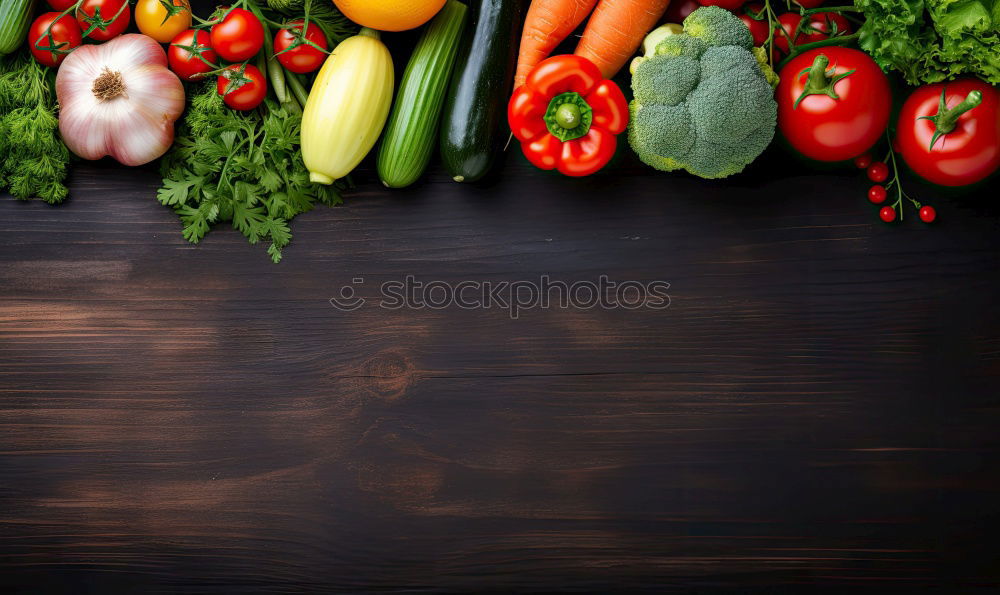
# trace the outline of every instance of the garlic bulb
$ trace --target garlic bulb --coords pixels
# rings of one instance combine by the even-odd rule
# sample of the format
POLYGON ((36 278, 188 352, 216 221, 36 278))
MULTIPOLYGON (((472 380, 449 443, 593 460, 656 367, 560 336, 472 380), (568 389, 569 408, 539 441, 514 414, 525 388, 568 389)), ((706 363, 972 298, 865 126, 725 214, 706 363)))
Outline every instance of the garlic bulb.
POLYGON ((133 166, 148 163, 164 154, 173 141, 174 123, 183 111, 185 99, 183 86, 177 76, 167 68, 166 54, 160 45, 150 37, 139 34, 125 34, 99 45, 82 45, 67 56, 60 67, 56 79, 56 95, 60 106, 59 127, 64 142, 71 151, 82 158, 94 160, 108 155, 125 165, 133 166))

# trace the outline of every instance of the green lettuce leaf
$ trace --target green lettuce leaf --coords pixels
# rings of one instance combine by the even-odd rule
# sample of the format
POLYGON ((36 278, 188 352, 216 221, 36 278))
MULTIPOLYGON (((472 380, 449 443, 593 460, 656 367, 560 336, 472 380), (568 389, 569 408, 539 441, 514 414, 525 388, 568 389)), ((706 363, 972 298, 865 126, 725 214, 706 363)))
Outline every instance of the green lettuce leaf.
POLYGON ((992 83, 1000 83, 1000 37, 996 28, 1000 22, 1000 0, 886 0, 856 0, 855 5, 865 13, 866 21, 860 30, 859 43, 885 70, 898 70, 909 84, 931 83, 954 78, 961 75, 974 75, 992 83))

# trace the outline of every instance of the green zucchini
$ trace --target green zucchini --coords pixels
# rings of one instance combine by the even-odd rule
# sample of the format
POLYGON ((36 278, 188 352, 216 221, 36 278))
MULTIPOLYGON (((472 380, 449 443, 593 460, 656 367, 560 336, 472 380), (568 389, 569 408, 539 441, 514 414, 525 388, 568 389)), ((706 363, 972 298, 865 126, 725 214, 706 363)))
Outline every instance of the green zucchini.
POLYGON ((445 93, 466 20, 467 6, 455 0, 448 1, 423 32, 405 69, 377 159, 377 171, 384 185, 393 188, 405 187, 416 181, 426 169, 435 145, 436 135, 445 93))
POLYGON ((442 163, 454 180, 460 182, 472 182, 480 179, 491 170, 508 140, 509 130, 506 124, 507 104, 512 92, 513 78, 526 3, 522 0, 474 0, 473 23, 457 59, 442 118, 440 139, 442 163))
POLYGON ((20 47, 25 39, 33 11, 35 0, 0 0, 0 55, 10 54, 20 47))

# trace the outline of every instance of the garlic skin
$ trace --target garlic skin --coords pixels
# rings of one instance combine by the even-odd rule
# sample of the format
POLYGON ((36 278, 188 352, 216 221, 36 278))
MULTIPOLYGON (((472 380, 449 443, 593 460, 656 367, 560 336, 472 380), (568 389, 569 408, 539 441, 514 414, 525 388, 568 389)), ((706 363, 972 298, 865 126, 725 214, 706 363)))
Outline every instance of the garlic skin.
POLYGON ((107 155, 128 166, 142 165, 162 156, 171 145, 174 135, 174 123, 183 112, 185 101, 183 85, 177 76, 167 68, 166 54, 160 45, 150 37, 139 34, 125 34, 99 45, 87 44, 77 48, 65 58, 56 75, 56 95, 60 107, 59 126, 63 141, 73 153, 84 159, 95 160, 107 155))

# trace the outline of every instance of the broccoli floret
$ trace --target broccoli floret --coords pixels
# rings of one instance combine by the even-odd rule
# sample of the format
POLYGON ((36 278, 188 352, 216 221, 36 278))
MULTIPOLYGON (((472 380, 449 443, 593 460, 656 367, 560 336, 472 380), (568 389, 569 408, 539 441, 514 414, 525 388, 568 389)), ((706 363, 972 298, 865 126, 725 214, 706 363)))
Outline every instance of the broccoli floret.
POLYGON ((766 148, 773 138, 777 112, 772 86, 753 52, 748 28, 730 12, 715 6, 696 9, 684 22, 684 32, 655 30, 645 42, 646 55, 635 60, 632 83, 634 98, 630 105, 629 142, 640 158, 652 167, 666 171, 681 169, 705 178, 720 178, 740 172, 766 148))
POLYGON ((683 22, 683 31, 691 36, 699 39, 711 46, 737 46, 749 50, 753 47, 753 40, 748 27, 730 11, 716 6, 706 6, 693 11, 683 22))

